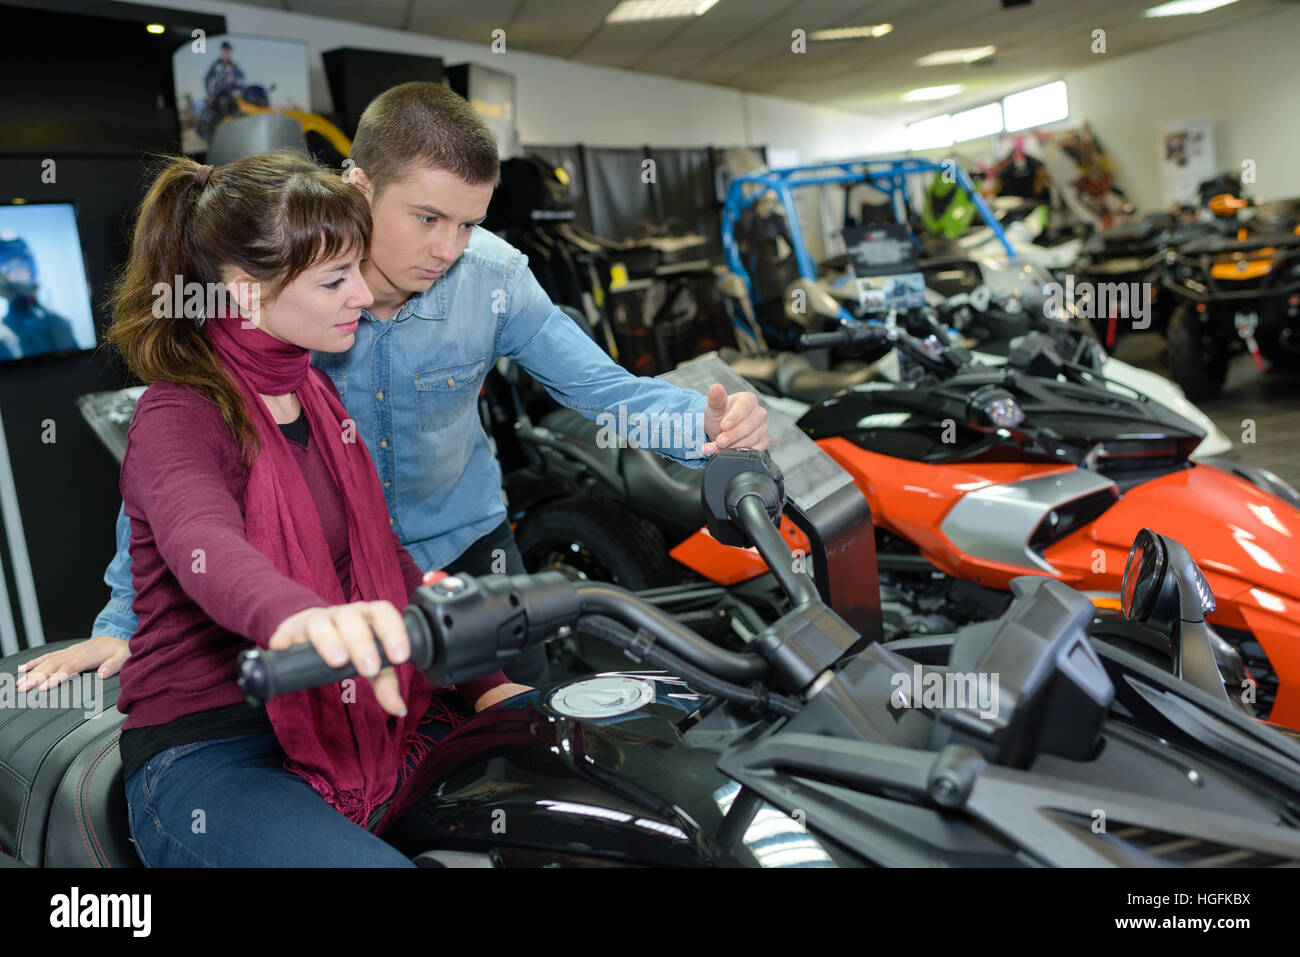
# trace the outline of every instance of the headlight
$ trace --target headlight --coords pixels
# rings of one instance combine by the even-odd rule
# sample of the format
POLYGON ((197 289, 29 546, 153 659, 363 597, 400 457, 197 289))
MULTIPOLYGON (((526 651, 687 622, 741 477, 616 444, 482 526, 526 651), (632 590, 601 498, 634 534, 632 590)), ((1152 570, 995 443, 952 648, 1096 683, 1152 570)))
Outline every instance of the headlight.
POLYGON ((989 431, 1014 428, 1025 420, 1025 415, 1013 395, 1004 389, 994 386, 986 386, 976 390, 972 395, 967 408, 968 425, 982 431, 989 431))

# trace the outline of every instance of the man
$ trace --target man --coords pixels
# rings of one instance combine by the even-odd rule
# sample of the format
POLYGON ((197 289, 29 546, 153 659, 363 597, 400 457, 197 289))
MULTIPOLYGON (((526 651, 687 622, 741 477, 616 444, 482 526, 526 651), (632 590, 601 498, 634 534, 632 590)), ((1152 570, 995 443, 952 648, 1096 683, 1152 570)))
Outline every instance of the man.
MULTIPOLYGON (((479 575, 525 572, 501 496, 501 473, 478 417, 477 401, 482 380, 501 356, 517 361, 559 401, 594 419, 599 413, 666 414, 669 421, 699 422, 708 441, 665 429, 649 430, 662 441, 655 451, 692 466, 721 447, 767 447, 766 414, 752 393, 728 394, 715 384, 707 397, 654 379, 638 378, 618 366, 543 293, 520 251, 475 225, 485 217, 499 169, 495 140, 467 101, 438 84, 410 83, 389 89, 367 107, 358 128, 347 178, 368 196, 374 222, 371 246, 362 271, 374 297, 347 354, 315 354, 314 363, 331 376, 379 471, 394 529, 420 567, 479 575)), ((134 634, 128 521, 119 514, 117 554, 105 575, 114 595, 95 623, 90 640, 31 662, 22 686, 53 686, 48 677, 98 667, 103 677, 117 672, 128 653, 120 641, 134 634)), ((540 648, 533 659, 507 676, 524 685, 546 681, 545 659, 540 648)))
POLYGON ((233 48, 227 40, 222 42, 219 59, 213 62, 205 75, 204 82, 206 97, 198 122, 197 132, 206 140, 210 140, 214 129, 229 112, 229 105, 237 91, 244 85, 244 73, 232 60, 233 48))

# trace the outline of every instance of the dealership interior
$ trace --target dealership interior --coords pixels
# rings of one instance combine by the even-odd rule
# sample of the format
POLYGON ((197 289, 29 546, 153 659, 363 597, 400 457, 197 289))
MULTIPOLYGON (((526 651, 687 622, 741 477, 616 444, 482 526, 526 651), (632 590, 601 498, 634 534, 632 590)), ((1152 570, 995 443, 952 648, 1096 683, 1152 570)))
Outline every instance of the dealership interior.
MULTIPOLYGON (((22 867, 1293 867, 1300 863, 1300 171, 1298 4, 1285 0, 372 0, 0 0, 7 36, 0 149, 0 864, 22 867)), ((1199 909, 1209 922, 1248 913, 1231 896, 1199 909)), ((1122 913, 1168 916, 1132 894, 1122 913)))

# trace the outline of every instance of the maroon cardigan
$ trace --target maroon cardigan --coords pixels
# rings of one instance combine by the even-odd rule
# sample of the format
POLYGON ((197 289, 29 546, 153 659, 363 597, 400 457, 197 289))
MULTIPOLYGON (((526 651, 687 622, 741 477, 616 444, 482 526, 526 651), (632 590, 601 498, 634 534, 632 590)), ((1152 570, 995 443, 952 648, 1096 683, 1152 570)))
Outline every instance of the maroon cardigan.
MULTIPOLYGON (((128 716, 123 729, 162 724, 192 713, 242 702, 236 682, 236 656, 253 642, 264 648, 283 620, 304 609, 328 605, 316 592, 283 576, 270 560, 249 544, 244 533, 243 497, 248 474, 229 428, 213 404, 177 384, 156 381, 141 396, 129 431, 120 487, 132 530, 130 546, 138 628, 131 641, 131 654, 122 668, 118 709, 128 716)), ((322 462, 311 464, 311 456, 299 457, 327 534, 339 528, 343 503, 322 462)), ((499 671, 491 677, 462 683, 458 689, 471 707, 483 693, 509 680, 499 671)), ((419 587, 423 574, 394 534, 393 540, 408 593, 419 587)), ((310 371, 333 388, 329 378, 314 368, 310 371)))

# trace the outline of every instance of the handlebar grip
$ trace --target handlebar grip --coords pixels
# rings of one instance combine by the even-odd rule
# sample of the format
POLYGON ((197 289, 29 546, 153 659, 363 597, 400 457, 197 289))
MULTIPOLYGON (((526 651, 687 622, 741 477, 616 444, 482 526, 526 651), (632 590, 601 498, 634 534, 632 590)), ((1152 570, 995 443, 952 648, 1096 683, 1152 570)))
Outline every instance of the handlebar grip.
POLYGON ((801 336, 798 342, 800 350, 804 351, 822 348, 844 348, 850 345, 852 341, 852 336, 848 329, 841 329, 832 332, 820 333, 808 333, 801 336))
MULTIPOLYGON (((358 675, 351 660, 338 668, 331 667, 310 643, 302 643, 283 650, 250 649, 240 654, 238 665, 238 685, 246 700, 255 707, 262 707, 272 698, 278 695, 334 683, 358 675)), ((411 645, 411 662, 422 669, 428 666, 432 649, 427 630, 409 608, 403 614, 411 645)), ((381 642, 374 641, 382 668, 390 665, 381 642)))
POLYGON ((821 333, 808 333, 801 336, 798 342, 800 350, 826 348, 850 350, 856 347, 869 346, 886 340, 889 334, 886 326, 879 323, 860 322, 852 325, 843 325, 833 331, 821 333))

